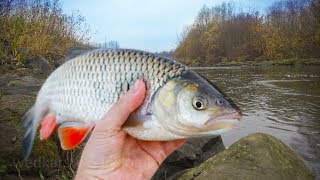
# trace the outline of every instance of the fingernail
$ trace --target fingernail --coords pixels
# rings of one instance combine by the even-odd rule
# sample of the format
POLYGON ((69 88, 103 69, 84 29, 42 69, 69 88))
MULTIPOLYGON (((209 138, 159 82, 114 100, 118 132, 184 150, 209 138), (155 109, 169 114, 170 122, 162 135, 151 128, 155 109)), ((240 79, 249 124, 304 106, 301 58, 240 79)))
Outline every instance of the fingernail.
POLYGON ((130 88, 131 93, 135 94, 138 90, 139 89, 139 85, 138 80, 134 83, 134 86, 130 88))

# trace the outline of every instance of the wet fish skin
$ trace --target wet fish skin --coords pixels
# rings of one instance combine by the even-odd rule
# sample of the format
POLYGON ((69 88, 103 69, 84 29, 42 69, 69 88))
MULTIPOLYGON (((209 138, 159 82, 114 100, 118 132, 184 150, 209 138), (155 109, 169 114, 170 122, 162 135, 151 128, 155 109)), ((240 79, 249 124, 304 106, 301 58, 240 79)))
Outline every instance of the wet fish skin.
POLYGON ((70 121, 80 121, 86 123, 93 123, 101 118, 110 106, 118 100, 120 96, 126 92, 136 79, 143 78, 147 86, 146 103, 137 112, 137 114, 146 112, 147 104, 150 100, 151 94, 153 94, 157 88, 164 84, 168 79, 181 74, 186 67, 180 64, 173 66, 174 62, 167 59, 158 57, 148 52, 132 50, 118 50, 107 49, 103 50, 94 50, 78 56, 68 61, 55 70, 46 80, 38 94, 35 105, 26 112, 23 118, 24 126, 26 130, 23 143, 24 145, 24 158, 30 154, 36 132, 40 122, 47 113, 51 112, 55 113, 59 124, 70 121))
POLYGON ((230 129, 229 125, 220 125, 218 130, 207 125, 207 121, 214 119, 214 117, 232 113, 235 115, 227 117, 236 120, 231 122, 232 126, 241 116, 238 109, 207 81, 196 73, 190 70, 184 65, 172 60, 154 55, 154 54, 142 51, 121 49, 108 49, 104 50, 95 50, 76 57, 68 61, 62 65, 51 74, 45 82, 39 92, 35 105, 27 112, 23 118, 26 129, 24 140, 24 157, 27 158, 31 151, 36 131, 40 123, 48 113, 55 114, 57 123, 62 125, 73 123, 93 124, 102 118, 104 114, 119 98, 123 94, 130 88, 137 79, 143 79, 147 87, 146 97, 142 106, 132 114, 123 127, 123 130, 129 134, 139 139, 148 140, 168 140, 207 135, 216 135, 221 133, 226 129, 230 129), (199 110, 195 108, 193 102, 198 97, 204 97, 207 108, 199 110), (217 100, 223 101, 224 105, 217 105, 217 100))
MULTIPOLYGON (((185 69, 184 65, 174 63, 163 58, 160 58, 144 52, 123 50, 96 50, 78 57, 69 61, 55 71, 47 80, 41 89, 37 98, 36 106, 40 106, 40 104, 49 103, 55 112, 59 112, 58 122, 61 123, 68 121, 80 121, 93 122, 100 119, 109 107, 118 100, 120 96, 126 92, 137 79, 143 78, 147 86, 147 94, 146 102, 149 102, 152 94, 170 78, 180 75, 185 69), (78 110, 80 107, 81 111, 78 110)), ((143 111, 145 107, 141 108, 143 111)))

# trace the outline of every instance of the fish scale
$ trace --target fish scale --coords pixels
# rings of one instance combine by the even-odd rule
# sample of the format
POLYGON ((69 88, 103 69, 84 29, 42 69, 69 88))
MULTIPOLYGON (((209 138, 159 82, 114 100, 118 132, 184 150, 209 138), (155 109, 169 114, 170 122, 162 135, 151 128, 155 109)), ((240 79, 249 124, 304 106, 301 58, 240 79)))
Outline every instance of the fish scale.
POLYGON ((234 126, 242 116, 238 108, 207 80, 178 62, 142 51, 119 49, 109 49, 105 50, 95 50, 76 57, 63 64, 50 75, 39 91, 35 105, 28 110, 23 117, 24 126, 26 130, 23 142, 25 160, 30 155, 37 128, 41 123, 40 139, 48 139, 54 130, 57 124, 61 124, 58 130, 58 134, 62 148, 66 150, 71 149, 79 145, 93 128, 96 121, 100 119, 106 112, 133 84, 138 79, 144 79, 146 86, 146 96, 141 106, 135 111, 131 115, 122 127, 123 131, 138 139, 163 141, 208 135, 218 135, 234 126))
MULTIPOLYGON (((182 64, 163 58, 156 57, 152 54, 138 51, 128 50, 96 50, 72 59, 58 68, 47 80, 41 89, 37 98, 36 106, 40 106, 43 104, 52 102, 62 105, 58 106, 52 106, 51 109, 55 112, 60 112, 59 124, 68 121, 82 121, 93 122, 101 118, 111 105, 117 101, 121 95, 128 91, 131 85, 139 78, 143 78, 148 88, 145 101, 148 102, 157 89, 170 79, 180 75, 186 67, 182 64), (77 110, 82 109, 82 111, 77 110)), ((142 110, 147 107, 141 107, 142 110)), ((137 112, 143 113, 138 110, 137 112)))

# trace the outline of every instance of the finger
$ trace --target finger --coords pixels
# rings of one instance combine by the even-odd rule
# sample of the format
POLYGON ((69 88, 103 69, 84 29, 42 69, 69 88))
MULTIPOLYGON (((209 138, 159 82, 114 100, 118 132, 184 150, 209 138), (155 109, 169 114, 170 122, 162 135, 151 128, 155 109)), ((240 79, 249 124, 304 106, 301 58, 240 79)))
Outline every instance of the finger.
POLYGON ((112 129, 114 130, 116 129, 120 130, 122 126, 132 112, 140 106, 143 102, 145 97, 146 89, 145 83, 144 83, 142 79, 140 79, 135 82, 134 86, 117 101, 108 111, 104 116, 101 121, 97 122, 95 130, 98 131, 104 131, 112 129))

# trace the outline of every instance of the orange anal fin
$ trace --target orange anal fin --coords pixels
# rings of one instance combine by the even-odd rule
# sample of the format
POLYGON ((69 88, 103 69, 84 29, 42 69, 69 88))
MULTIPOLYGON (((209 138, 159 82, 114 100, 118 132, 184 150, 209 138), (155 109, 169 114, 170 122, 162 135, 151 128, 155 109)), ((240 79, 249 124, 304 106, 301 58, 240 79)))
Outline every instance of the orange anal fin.
POLYGON ((71 123, 66 123, 61 125, 58 130, 58 133, 61 144, 62 149, 67 150, 73 149, 81 143, 92 129, 93 129, 94 125, 90 124, 85 124, 81 123, 69 122, 71 123))
POLYGON ((52 134, 55 130, 57 126, 56 117, 54 114, 50 114, 46 116, 45 117, 41 122, 40 137, 41 140, 47 140, 52 134))

